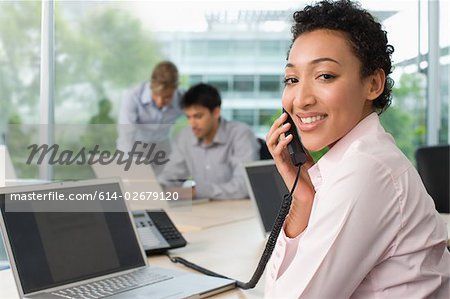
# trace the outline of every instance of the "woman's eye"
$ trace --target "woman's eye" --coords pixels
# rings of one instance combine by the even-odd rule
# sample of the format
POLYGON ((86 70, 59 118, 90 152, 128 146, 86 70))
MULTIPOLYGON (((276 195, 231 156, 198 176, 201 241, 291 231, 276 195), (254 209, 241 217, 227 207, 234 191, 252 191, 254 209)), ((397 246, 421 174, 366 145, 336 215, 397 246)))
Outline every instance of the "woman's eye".
POLYGON ((330 80, 336 78, 336 76, 329 74, 322 74, 318 77, 323 79, 326 80, 330 80))
POLYGON ((298 83, 298 80, 295 78, 287 78, 283 80, 283 83, 286 85, 295 84, 293 83, 298 83))

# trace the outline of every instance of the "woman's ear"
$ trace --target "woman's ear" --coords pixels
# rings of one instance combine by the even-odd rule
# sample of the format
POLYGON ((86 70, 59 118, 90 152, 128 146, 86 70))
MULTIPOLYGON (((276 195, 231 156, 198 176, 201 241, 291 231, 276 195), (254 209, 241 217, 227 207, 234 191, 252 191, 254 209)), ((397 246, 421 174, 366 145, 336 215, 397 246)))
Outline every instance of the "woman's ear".
POLYGON ((384 70, 380 69, 377 69, 374 73, 367 78, 368 87, 367 92, 367 100, 373 101, 373 100, 377 99, 380 94, 382 94, 382 93, 384 89, 386 76, 385 75, 384 70))

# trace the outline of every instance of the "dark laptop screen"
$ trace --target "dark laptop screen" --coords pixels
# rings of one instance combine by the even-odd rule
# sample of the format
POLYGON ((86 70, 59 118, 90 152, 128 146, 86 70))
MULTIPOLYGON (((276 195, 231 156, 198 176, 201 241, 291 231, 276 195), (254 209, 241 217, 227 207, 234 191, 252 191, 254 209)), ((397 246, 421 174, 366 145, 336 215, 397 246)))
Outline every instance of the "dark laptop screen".
POLYGON ((284 194, 289 193, 283 181, 274 164, 270 165, 261 165, 247 166, 246 170, 251 186, 259 212, 265 231, 266 232, 270 232, 274 223, 276 217, 283 198, 284 194))
MULTIPOLYGON (((25 294, 52 287, 129 269, 145 265, 132 224, 123 201, 123 212, 42 212, 38 213, 28 212, 5 212, 5 196, 3 192, 0 196, 0 205, 18 273, 25 294)), ((101 184, 97 187, 114 192, 121 192, 119 183, 101 184)), ((77 192, 81 193, 86 191, 86 187, 75 187, 69 188, 57 188, 58 192, 77 192)), ((88 187, 95 188, 95 184, 88 187)))

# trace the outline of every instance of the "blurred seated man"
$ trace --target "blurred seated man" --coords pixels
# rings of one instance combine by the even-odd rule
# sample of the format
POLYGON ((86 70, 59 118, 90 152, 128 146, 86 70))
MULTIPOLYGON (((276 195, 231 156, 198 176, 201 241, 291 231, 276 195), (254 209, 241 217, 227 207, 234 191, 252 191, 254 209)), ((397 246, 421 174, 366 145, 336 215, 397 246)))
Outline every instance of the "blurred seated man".
POLYGON ((160 182, 165 186, 180 186, 181 182, 192 177, 196 185, 192 187, 192 195, 197 198, 228 199, 244 198, 249 197, 245 182, 243 163, 258 159, 259 146, 253 133, 249 127, 242 123, 224 120, 221 116, 221 98, 217 89, 212 86, 201 83, 190 88, 183 97, 180 103, 181 107, 184 111, 190 126, 183 129, 180 133, 172 146, 172 152, 170 158, 159 177, 160 182))
POLYGON ((171 127, 183 113, 179 106, 182 93, 178 88, 179 77, 177 68, 171 61, 162 61, 156 65, 152 73, 150 80, 142 83, 132 89, 122 102, 119 114, 119 119, 117 149, 128 153, 132 148, 136 141, 144 143, 155 143, 158 149, 165 151, 169 154, 170 150, 169 134, 171 127))

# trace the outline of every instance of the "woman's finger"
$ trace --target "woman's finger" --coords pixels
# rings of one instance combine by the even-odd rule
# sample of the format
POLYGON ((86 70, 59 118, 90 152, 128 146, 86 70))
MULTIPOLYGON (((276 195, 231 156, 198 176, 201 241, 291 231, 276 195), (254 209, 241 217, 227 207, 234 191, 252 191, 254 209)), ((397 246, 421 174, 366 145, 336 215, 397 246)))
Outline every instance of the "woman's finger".
POLYGON ((279 140, 284 138, 284 133, 285 133, 289 130, 290 126, 289 122, 279 127, 274 130, 271 135, 269 135, 265 138, 267 138, 266 142, 268 146, 269 150, 275 148, 279 141, 279 140))
POLYGON ((274 122, 269 130, 269 131, 266 136, 266 140, 269 138, 267 137, 273 135, 273 132, 283 124, 287 119, 287 115, 286 113, 282 113, 274 122))
POLYGON ((284 150, 286 150, 287 146, 292 140, 293 136, 290 134, 282 138, 278 141, 278 143, 274 149, 273 150, 273 151, 276 156, 281 155, 284 150))

